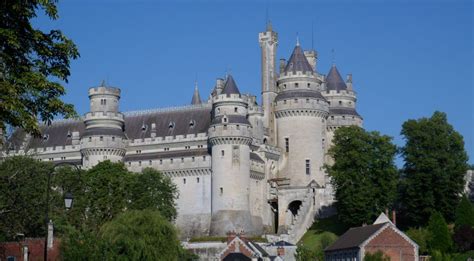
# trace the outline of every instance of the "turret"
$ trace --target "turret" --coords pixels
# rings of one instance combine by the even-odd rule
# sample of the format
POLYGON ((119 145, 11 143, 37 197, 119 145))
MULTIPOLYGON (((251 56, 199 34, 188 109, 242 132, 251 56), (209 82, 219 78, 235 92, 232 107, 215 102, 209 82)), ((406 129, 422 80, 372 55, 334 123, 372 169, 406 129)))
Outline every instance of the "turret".
POLYGON ((290 179, 290 185, 300 187, 306 186, 315 180, 322 187, 325 183, 325 176, 322 169, 324 162, 323 143, 325 135, 325 121, 329 111, 329 107, 327 101, 320 93, 322 79, 313 69, 311 65, 308 61, 298 42, 283 72, 278 79, 279 94, 275 99, 275 113, 277 120, 277 132, 278 136, 277 143, 282 152, 280 178, 286 178, 290 179))
POLYGON ((83 159, 83 167, 89 168, 104 160, 110 160, 114 162, 122 161, 125 151, 125 146, 126 138, 124 134, 124 116, 119 111, 120 89, 106 86, 104 82, 98 87, 89 88, 90 108, 90 112, 85 114, 84 121, 86 128, 80 140, 81 152, 83 159))
POLYGON ((191 102, 192 105, 198 105, 202 103, 201 100, 198 88, 197 82, 196 81, 193 95, 191 102))
POLYGON ((229 231, 245 231, 246 233, 253 234, 259 233, 258 228, 254 222, 260 218, 252 217, 250 213, 249 191, 250 187, 250 150, 249 146, 252 140, 251 133, 251 126, 247 118, 247 113, 248 105, 241 95, 233 78, 229 75, 227 78, 224 88, 221 93, 212 98, 212 120, 211 125, 208 131, 212 154, 212 212, 211 227, 210 231, 211 235, 218 235, 222 236, 229 231))
POLYGON ((261 67, 262 93, 262 105, 264 114, 263 121, 266 139, 269 144, 275 144, 275 127, 273 102, 277 94, 276 85, 276 77, 277 73, 276 64, 276 54, 278 42, 278 37, 277 33, 273 31, 270 22, 267 25, 266 31, 259 34, 259 41, 261 49, 261 67))
MULTIPOLYGON (((335 64, 333 64, 325 80, 325 90, 322 94, 328 101, 330 106, 329 110, 329 114, 327 122, 327 139, 325 148, 326 154, 332 145, 332 140, 336 129, 343 126, 349 126, 354 125, 362 127, 363 121, 361 116, 356 112, 356 103, 357 101, 356 94, 353 90, 352 85, 352 74, 347 75, 346 82, 344 82, 335 64)), ((332 162, 329 156, 326 156, 326 163, 331 164, 332 162)))

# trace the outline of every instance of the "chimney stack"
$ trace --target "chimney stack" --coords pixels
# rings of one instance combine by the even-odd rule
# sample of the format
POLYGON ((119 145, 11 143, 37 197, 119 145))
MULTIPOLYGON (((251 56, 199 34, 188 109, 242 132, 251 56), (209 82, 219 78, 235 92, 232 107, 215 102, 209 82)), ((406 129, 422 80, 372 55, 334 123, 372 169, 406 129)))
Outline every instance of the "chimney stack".
POLYGON ((392 210, 392 222, 396 227, 396 211, 394 210, 392 210))
POLYGON ((54 240, 53 235, 54 237, 54 231, 53 222, 50 220, 48 224, 48 239, 47 246, 50 250, 53 246, 54 240))

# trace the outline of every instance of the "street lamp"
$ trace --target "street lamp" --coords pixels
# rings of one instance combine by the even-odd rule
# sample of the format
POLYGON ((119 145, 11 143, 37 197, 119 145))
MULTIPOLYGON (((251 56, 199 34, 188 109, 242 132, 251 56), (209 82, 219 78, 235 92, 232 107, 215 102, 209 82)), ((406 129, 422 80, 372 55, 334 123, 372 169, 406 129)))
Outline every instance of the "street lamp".
MULTIPOLYGON (((52 172, 48 173, 47 183, 46 194, 46 201, 45 218, 45 222, 46 232, 44 244, 44 261, 47 261, 48 253, 48 236, 49 230, 48 232, 49 218, 49 207, 50 199, 51 181, 51 177, 57 167, 60 166, 68 165, 74 167, 76 170, 78 175, 80 176, 80 170, 78 166, 72 163, 68 162, 59 162, 61 163, 56 163, 53 167, 52 172)), ((68 192, 64 194, 64 200, 66 209, 68 210, 71 208, 73 201, 73 197, 72 193, 68 192)))

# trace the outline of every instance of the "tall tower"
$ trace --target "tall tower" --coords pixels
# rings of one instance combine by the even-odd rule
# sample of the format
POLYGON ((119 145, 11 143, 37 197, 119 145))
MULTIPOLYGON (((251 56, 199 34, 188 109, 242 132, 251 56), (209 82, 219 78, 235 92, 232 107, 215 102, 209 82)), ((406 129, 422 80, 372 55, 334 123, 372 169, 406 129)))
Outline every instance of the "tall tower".
POLYGON ((270 22, 267 25, 266 31, 259 33, 259 40, 262 56, 261 66, 262 88, 262 105, 264 113, 263 124, 264 124, 266 140, 270 144, 275 145, 275 131, 274 112, 273 103, 277 94, 276 87, 276 54, 278 42, 278 37, 277 33, 273 31, 270 22))
POLYGON ((280 178, 289 178, 291 186, 301 187, 306 186, 312 181, 316 181, 319 185, 323 186, 325 182, 325 176, 322 168, 324 163, 324 156, 323 141, 325 137, 325 121, 329 111, 328 103, 321 93, 322 88, 321 85, 322 81, 308 61, 298 42, 290 58, 278 80, 278 85, 279 93, 275 100, 275 112, 277 123, 277 142, 278 146, 282 151, 282 156, 280 172, 280 178))
POLYGON ((86 128, 80 142, 83 161, 83 167, 88 168, 92 167, 101 161, 108 160, 115 162, 122 161, 126 151, 125 146, 126 138, 123 131, 124 127, 124 116, 119 111, 120 88, 107 87, 103 81, 100 87, 94 87, 89 89, 90 108, 90 112, 86 113, 84 120, 86 128))
POLYGON ((259 218, 261 223, 261 217, 252 217, 250 213, 250 204, 249 200, 250 186, 250 163, 251 125, 247 119, 248 109, 248 103, 242 98, 233 78, 229 75, 222 92, 212 98, 213 107, 212 112, 212 120, 211 125, 208 131, 209 137, 209 142, 212 147, 212 204, 211 202, 212 215, 210 233, 212 235, 224 235, 230 231, 239 231, 243 230, 247 233, 254 234, 258 233, 257 228, 262 226, 255 226, 255 220, 259 218))
MULTIPOLYGON (((327 122, 327 140, 325 148, 327 154, 329 148, 332 146, 332 142, 335 130, 340 127, 354 125, 362 127, 363 121, 362 117, 357 113, 356 108, 357 97, 355 92, 352 87, 352 74, 347 75, 346 83, 342 78, 335 64, 333 64, 325 80, 324 87, 325 91, 321 94, 326 98, 330 105, 329 110, 329 116, 327 122)), ((333 160, 326 154, 326 163, 331 164, 333 160)))

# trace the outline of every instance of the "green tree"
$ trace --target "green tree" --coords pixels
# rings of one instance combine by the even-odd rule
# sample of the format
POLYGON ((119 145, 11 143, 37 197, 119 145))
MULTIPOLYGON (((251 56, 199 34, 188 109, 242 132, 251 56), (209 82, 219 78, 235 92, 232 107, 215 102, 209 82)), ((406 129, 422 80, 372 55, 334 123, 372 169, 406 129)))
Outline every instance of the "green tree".
POLYGON ((139 210, 146 209, 152 209, 159 210, 161 214, 170 221, 175 220, 177 213, 175 205, 175 201, 177 198, 177 188, 170 178, 165 176, 160 172, 151 168, 147 168, 134 176, 135 180, 134 184, 131 188, 132 198, 130 208, 139 210))
POLYGON ((431 118, 423 118, 416 120, 408 120, 403 124, 401 133, 406 141, 405 146, 401 149, 404 162, 403 174, 405 187, 402 203, 405 215, 411 226, 423 226, 434 211, 439 210, 447 220, 452 221, 454 217, 455 209, 460 199, 464 184, 464 176, 468 167, 467 161, 468 157, 464 147, 463 137, 447 122, 446 114, 441 112, 435 112, 431 118))
POLYGON ((456 229, 464 225, 471 226, 469 227, 474 227, 474 206, 469 200, 466 196, 463 196, 457 208, 456 207, 455 222, 455 227, 456 229))
POLYGON ((313 248, 306 246, 300 243, 297 247, 295 254, 295 258, 297 261, 316 260, 320 260, 320 261, 324 260, 324 256, 323 251, 319 248, 313 248))
POLYGON ((419 248, 419 253, 422 254, 428 254, 428 241, 430 236, 430 232, 425 228, 410 228, 406 233, 407 236, 418 244, 419 248))
POLYGON ((335 196, 337 200, 337 207, 340 220, 347 225, 359 225, 363 223, 370 223, 384 210, 393 206, 397 193, 398 173, 394 162, 394 158, 397 152, 396 146, 392 144, 390 136, 381 135, 377 132, 368 132, 357 126, 339 128, 335 133, 334 140, 334 145, 329 152, 335 163, 331 166, 326 166, 329 174, 332 178, 332 182, 335 189, 335 196))
POLYGON ((434 212, 431 216, 428 223, 428 229, 430 233, 430 238, 428 242, 428 247, 431 252, 435 251, 439 251, 442 253, 447 253, 451 250, 452 246, 452 241, 448 226, 445 220, 442 215, 438 212, 434 212))
POLYGON ((364 261, 390 261, 390 257, 386 255, 381 251, 379 249, 379 251, 372 253, 368 252, 364 257, 364 261))
POLYGON ((100 230, 100 237, 106 244, 105 255, 107 260, 177 260, 181 252, 181 246, 177 236, 177 232, 174 226, 163 217, 158 211, 146 210, 141 211, 131 210, 118 216, 117 218, 105 224, 100 230))
POLYGON ((6 126, 20 127, 29 132, 38 135, 39 131, 38 120, 49 122, 57 115, 63 115, 67 117, 75 115, 73 106, 60 100, 60 96, 65 95, 65 89, 60 82, 67 82, 70 74, 69 68, 71 59, 76 59, 79 55, 76 45, 59 30, 52 30, 46 33, 32 27, 31 20, 37 16, 37 11, 42 9, 49 18, 54 20, 58 18, 58 14, 55 0, 9 0, 0 2, 0 128, 4 130, 6 126))

